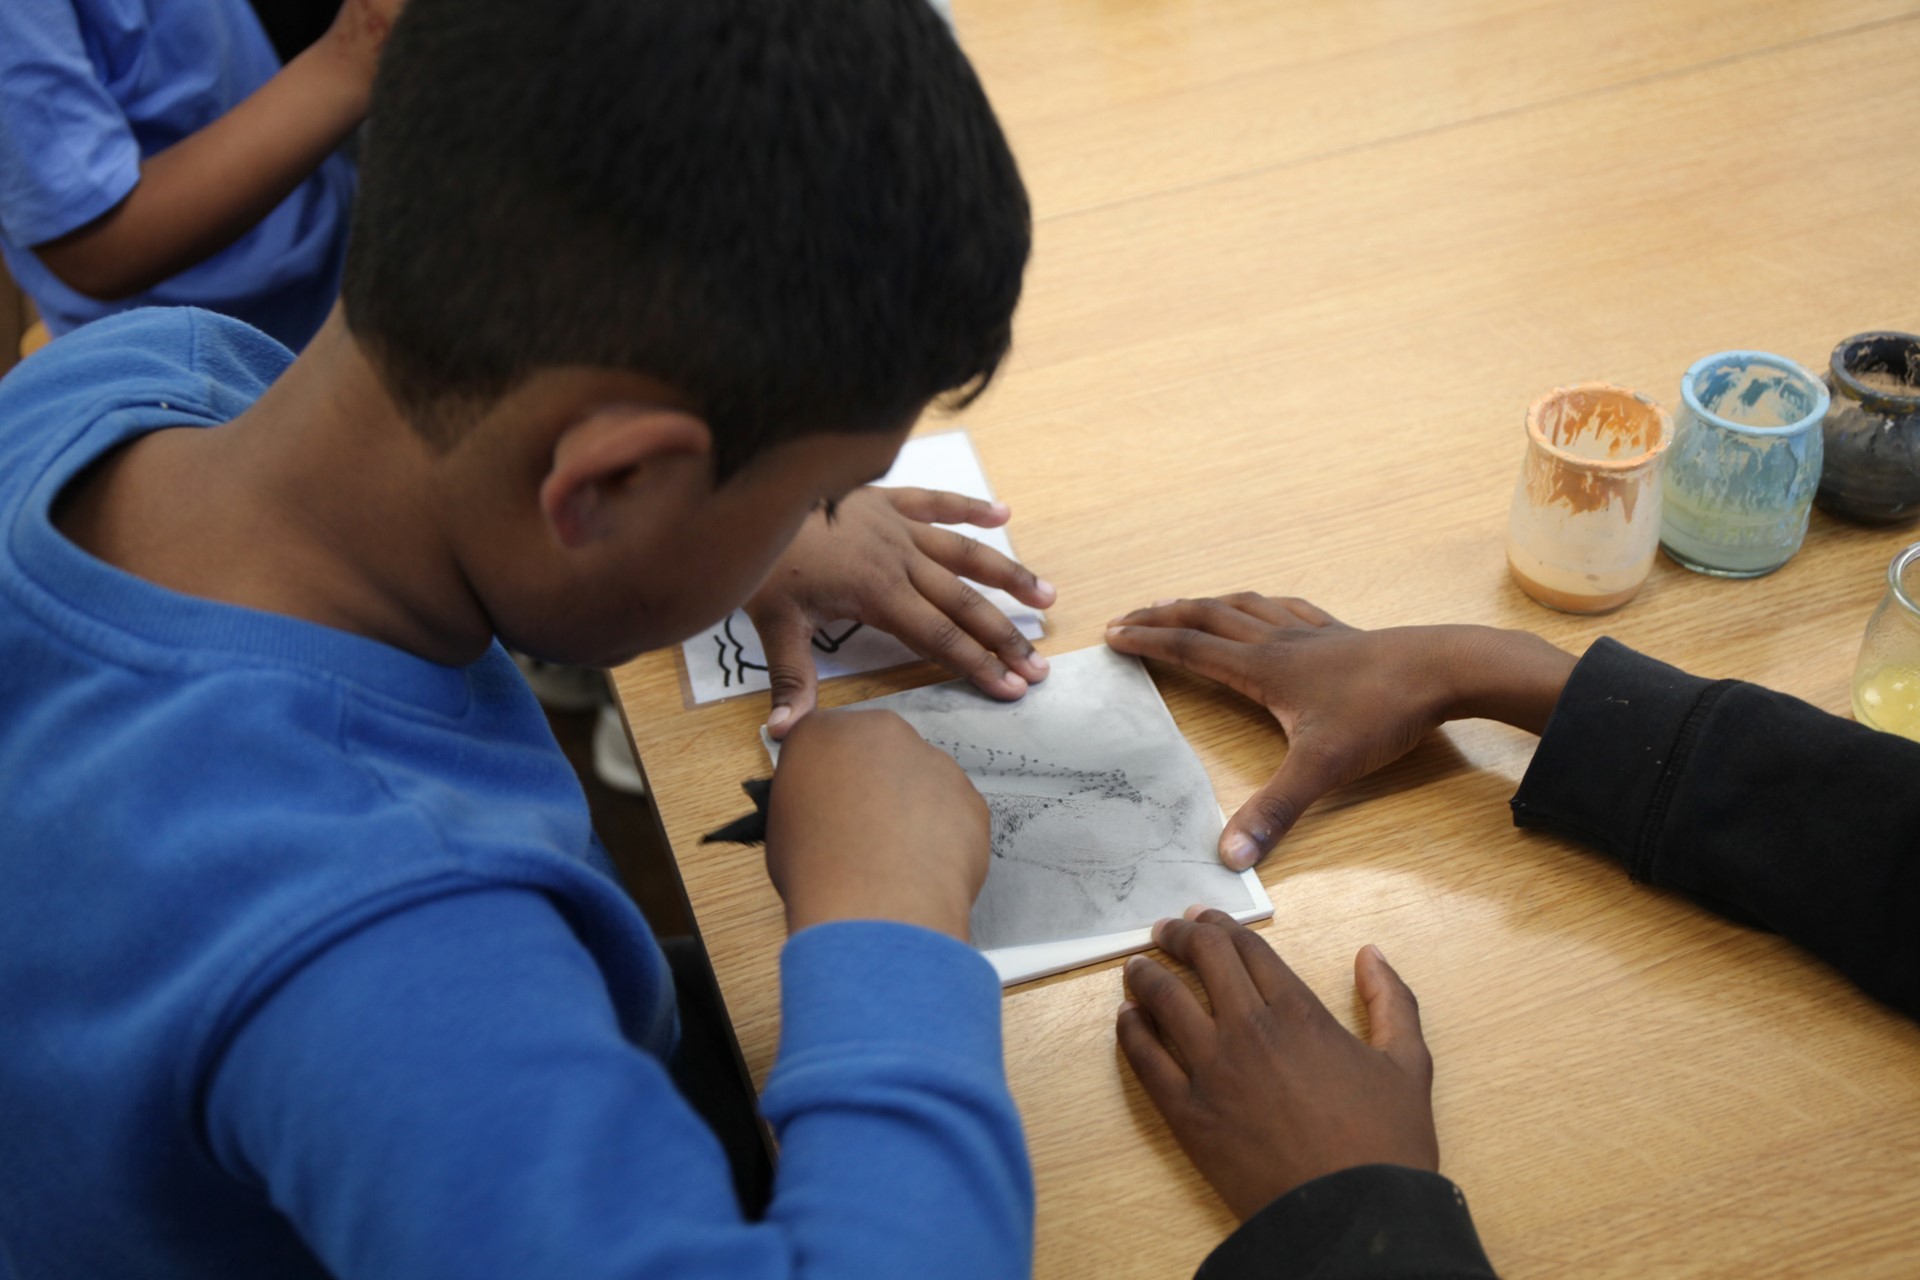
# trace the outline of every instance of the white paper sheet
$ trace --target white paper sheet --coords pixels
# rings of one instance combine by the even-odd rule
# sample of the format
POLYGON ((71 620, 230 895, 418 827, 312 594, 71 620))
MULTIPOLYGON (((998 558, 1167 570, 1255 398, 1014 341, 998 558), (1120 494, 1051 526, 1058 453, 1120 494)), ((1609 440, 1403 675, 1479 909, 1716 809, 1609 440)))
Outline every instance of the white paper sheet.
MULTIPOLYGON (((726 619, 682 643, 690 702, 695 705, 768 689, 764 647, 744 611, 736 611, 726 619)), ((992 502, 994 496, 966 432, 956 431, 911 439, 878 485, 948 490, 992 502)), ((916 662, 917 656, 891 636, 848 620, 818 628, 813 637, 814 657, 820 680, 916 662)), ((1031 640, 1044 635, 1044 615, 1003 591, 973 584, 1031 640)), ((1005 554, 1014 555, 1005 527, 981 530, 970 526, 941 526, 956 529, 1005 554)))
MULTIPOLYGON (((1149 947, 1151 923, 1198 903, 1219 908, 1244 922, 1269 917, 1273 906, 1254 872, 1233 873, 1218 862, 1216 847, 1224 822, 1208 778, 1141 663, 1102 646, 1053 657, 1050 677, 1016 703, 998 703, 960 680, 877 698, 857 705, 895 711, 959 762, 987 800, 993 815, 993 858, 971 921, 974 939, 1007 985, 1149 947)), ((777 763, 778 750, 762 735, 777 763)))

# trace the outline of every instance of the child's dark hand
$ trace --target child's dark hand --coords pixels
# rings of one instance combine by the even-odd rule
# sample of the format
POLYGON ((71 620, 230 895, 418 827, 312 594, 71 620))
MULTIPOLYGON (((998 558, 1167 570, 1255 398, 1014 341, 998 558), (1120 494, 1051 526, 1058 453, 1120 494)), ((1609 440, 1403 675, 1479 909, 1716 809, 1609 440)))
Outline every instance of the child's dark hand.
POLYGON ((992 696, 1012 701, 1047 674, 1047 662, 1006 616, 960 576, 1007 591, 1023 602, 1042 609, 1054 603, 1055 590, 1014 560, 962 534, 934 527, 936 523, 996 527, 1008 520, 1008 508, 951 493, 921 489, 865 487, 840 502, 834 520, 812 516, 745 608, 763 643, 773 698, 768 730, 777 739, 815 706, 817 679, 810 637, 818 626, 840 619, 854 619, 892 634, 917 653, 961 675, 992 696))
POLYGON ((1443 720, 1442 692, 1424 673, 1425 645, 1414 630, 1363 632, 1344 625, 1306 601, 1243 593, 1221 599, 1178 600, 1131 613, 1110 626, 1107 641, 1117 651, 1166 661, 1218 681, 1268 708, 1285 732, 1290 747, 1278 771, 1228 822, 1220 842, 1221 859, 1237 870, 1265 856, 1312 802, 1333 788, 1364 776, 1405 754, 1443 720))
POLYGON ((971 908, 986 875, 990 837, 988 807, 959 766, 891 712, 838 710, 813 713, 795 726, 782 747, 768 806, 767 862, 772 880, 786 904, 790 932, 835 919, 884 919, 919 924, 967 941, 971 908))
POLYGON ((1345 1030, 1263 939, 1218 910, 1202 910, 1155 926, 1159 947, 1196 970, 1206 992, 1211 1013, 1181 979, 1153 960, 1137 955, 1125 967, 1130 1000, 1121 1006, 1117 1028, 1122 1051, 1186 1154, 1242 1221, 1273 1200, 1315 1178, 1356 1166, 1384 1163, 1438 1171, 1438 1147, 1431 1106, 1432 1062, 1423 1040, 1416 998, 1371 945, 1355 958, 1356 984, 1368 1010, 1369 1038, 1365 1043, 1345 1030))
POLYGON ((1233 815, 1221 835, 1220 854, 1226 865, 1240 870, 1265 856, 1318 797, 1397 760, 1446 719, 1487 715, 1539 732, 1574 664, 1570 656, 1529 634, 1466 626, 1414 627, 1364 631, 1347 626, 1307 601, 1241 593, 1223 598, 1167 601, 1111 622, 1106 641, 1117 651, 1168 662, 1224 684, 1269 709, 1286 735, 1289 749, 1276 774, 1233 815))

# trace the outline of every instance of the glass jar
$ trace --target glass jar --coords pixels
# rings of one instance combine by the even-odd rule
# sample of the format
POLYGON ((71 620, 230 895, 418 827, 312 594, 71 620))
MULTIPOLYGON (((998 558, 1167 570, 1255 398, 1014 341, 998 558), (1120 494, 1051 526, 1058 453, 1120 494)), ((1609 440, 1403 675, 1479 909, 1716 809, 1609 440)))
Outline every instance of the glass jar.
POLYGON ((1920 606, 1920 542, 1896 554, 1888 570, 1888 591, 1868 623, 1853 680, 1853 707, 1856 720, 1870 727, 1920 741, 1920 606))
POLYGON ((1823 426, 1825 461, 1815 503, 1832 514, 1868 523, 1892 523, 1920 516, 1920 335, 1888 331, 1858 334, 1841 342, 1832 352, 1827 380, 1831 398, 1823 426))
POLYGON ((1671 558, 1689 569, 1716 576, 1739 578, 1763 576, 1783 566, 1802 546, 1822 465, 1821 423, 1830 401, 1826 386, 1792 361, 1759 351, 1731 351, 1703 358, 1689 368, 1681 383, 1682 403, 1667 471, 1661 544, 1671 558))
POLYGON ((1602 613, 1622 606, 1636 594, 1651 567, 1661 526, 1660 463, 1672 436, 1669 417, 1657 403, 1637 393, 1607 384, 1591 383, 1553 390, 1533 403, 1526 416, 1527 450, 1513 496, 1509 522, 1508 561, 1513 580, 1533 599, 1560 611, 1583 614, 1602 613))

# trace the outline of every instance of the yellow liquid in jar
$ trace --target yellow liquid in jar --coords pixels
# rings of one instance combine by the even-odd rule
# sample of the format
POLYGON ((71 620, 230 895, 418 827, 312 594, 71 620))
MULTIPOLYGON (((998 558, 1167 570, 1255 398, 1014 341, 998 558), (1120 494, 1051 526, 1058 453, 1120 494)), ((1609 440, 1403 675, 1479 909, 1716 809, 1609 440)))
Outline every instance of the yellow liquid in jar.
POLYGON ((1920 741, 1920 666, 1895 665, 1880 668, 1856 679, 1853 694, 1853 704, 1856 719, 1869 727, 1920 741))

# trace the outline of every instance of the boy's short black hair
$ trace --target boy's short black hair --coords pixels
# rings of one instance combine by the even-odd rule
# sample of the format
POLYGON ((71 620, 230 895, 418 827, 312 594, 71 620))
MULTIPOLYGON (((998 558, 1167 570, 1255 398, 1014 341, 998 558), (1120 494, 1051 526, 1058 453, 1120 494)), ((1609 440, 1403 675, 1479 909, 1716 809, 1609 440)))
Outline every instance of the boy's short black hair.
POLYGON ((962 403, 983 388, 1006 353, 1032 230, 1025 190, 992 109, 945 22, 922 0, 412 0, 393 29, 376 81, 343 286, 347 320, 402 410, 433 443, 449 446, 472 419, 537 367, 608 366, 651 374, 694 398, 716 437, 716 473, 722 479, 770 444, 816 432, 894 429, 923 402, 954 391, 962 403))

